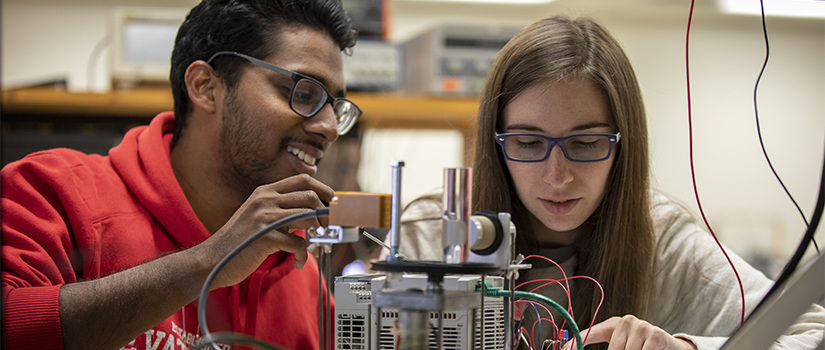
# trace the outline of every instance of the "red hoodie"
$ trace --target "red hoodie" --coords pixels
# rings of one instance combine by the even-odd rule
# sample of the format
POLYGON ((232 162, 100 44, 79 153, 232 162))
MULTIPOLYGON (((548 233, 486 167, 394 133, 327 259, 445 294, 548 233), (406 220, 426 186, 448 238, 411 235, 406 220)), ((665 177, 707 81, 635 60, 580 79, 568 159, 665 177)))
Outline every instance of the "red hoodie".
MULTIPOLYGON (((151 260, 168 253, 194 246, 208 238, 210 234, 198 219, 174 176, 170 161, 170 143, 174 126, 174 113, 160 113, 149 125, 130 130, 119 145, 110 150, 109 156, 89 155, 66 149, 57 149, 35 153, 2 169, 0 176, 2 187, 2 252, 3 341, 7 350, 24 349, 63 349, 58 306, 59 288, 64 284, 101 277, 151 260)), ((293 269, 294 255, 279 253, 271 256, 249 277, 238 285, 212 291, 206 306, 210 332, 233 330, 287 349, 318 349, 319 338, 317 313, 318 283, 317 265, 311 255, 303 270, 293 269)), ((198 341, 200 336, 197 319, 197 300, 124 346, 124 349, 185 349, 198 341)))

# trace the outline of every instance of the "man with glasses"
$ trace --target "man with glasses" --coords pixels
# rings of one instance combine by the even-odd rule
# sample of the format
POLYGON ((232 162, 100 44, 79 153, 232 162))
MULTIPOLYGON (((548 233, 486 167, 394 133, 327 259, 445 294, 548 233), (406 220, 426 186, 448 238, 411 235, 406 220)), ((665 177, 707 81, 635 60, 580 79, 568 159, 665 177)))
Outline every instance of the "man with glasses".
MULTIPOLYGON (((333 189, 312 178, 328 146, 351 128, 363 112, 345 97, 341 53, 355 44, 355 34, 338 0, 270 0, 266 1, 206 0, 193 8, 179 30, 174 49, 170 77, 175 104, 173 112, 161 113, 147 126, 135 128, 107 156, 87 155, 68 150, 52 150, 34 154, 2 169, 3 340, 5 349, 182 349, 201 341, 196 298, 207 276, 220 259, 254 233, 276 220, 321 207, 333 198, 333 189)), ((241 333, 287 349, 318 349, 320 341, 316 307, 319 297, 317 263, 307 255, 303 228, 325 224, 324 220, 312 217, 272 232, 247 247, 224 268, 213 283, 205 315, 211 332, 241 333)), ((228 344, 217 344, 209 348, 228 348, 228 344)))

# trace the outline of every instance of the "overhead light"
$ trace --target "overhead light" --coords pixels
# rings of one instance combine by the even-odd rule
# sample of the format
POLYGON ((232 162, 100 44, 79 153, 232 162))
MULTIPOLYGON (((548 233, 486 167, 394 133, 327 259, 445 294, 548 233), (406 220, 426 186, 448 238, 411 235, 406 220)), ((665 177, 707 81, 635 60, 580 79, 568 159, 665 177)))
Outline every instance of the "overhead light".
POLYGON ((434 2, 457 3, 478 3, 499 4, 503 5, 512 4, 545 4, 550 3, 556 0, 409 0, 407 1, 428 2, 434 2))
MULTIPOLYGON (((819 18, 825 18, 825 1, 821 0, 762 0, 765 13, 765 15, 772 16, 796 17, 819 18)), ((718 0, 717 2, 723 12, 734 14, 744 14, 757 15, 761 14, 760 2, 755 0, 718 0)))

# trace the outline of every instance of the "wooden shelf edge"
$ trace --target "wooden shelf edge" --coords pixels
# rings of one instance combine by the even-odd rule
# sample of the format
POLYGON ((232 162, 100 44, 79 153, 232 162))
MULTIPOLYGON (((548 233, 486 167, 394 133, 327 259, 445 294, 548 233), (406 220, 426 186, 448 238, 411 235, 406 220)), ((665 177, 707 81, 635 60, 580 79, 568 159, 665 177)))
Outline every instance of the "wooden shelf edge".
MULTIPOLYGON (((163 111, 173 110, 173 101, 171 91, 167 88, 137 88, 129 90, 118 90, 102 93, 73 93, 61 88, 45 86, 2 91, 2 104, 4 113, 48 115, 57 117, 82 115, 86 116, 127 117, 151 117, 163 111)), ((468 130, 474 126, 479 101, 474 98, 456 98, 363 93, 355 92, 347 95, 365 112, 360 122, 367 128, 418 128, 422 129, 445 128, 468 130)))

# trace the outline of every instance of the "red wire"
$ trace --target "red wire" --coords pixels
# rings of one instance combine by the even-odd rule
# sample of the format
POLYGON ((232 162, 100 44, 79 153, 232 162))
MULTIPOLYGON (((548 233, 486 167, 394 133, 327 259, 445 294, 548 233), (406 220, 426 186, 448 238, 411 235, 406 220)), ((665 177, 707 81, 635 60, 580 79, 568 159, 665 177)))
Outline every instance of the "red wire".
MULTIPOLYGON (((553 321, 552 316, 552 314, 550 319, 546 318, 541 318, 535 321, 534 322, 532 327, 534 332, 535 330, 535 326, 541 321, 551 322, 553 326, 553 334, 550 338, 555 340, 556 333, 557 335, 559 330, 558 328, 553 321)), ((538 339, 540 343, 538 344, 540 350, 543 349, 543 343, 541 339, 538 339)))
MULTIPOLYGON (((520 299, 513 302, 516 304, 522 303, 526 304, 530 304, 534 306, 537 305, 542 307, 550 316, 552 319, 552 315, 549 309, 545 305, 536 302, 520 299)), ((534 337, 535 325, 535 321, 531 331, 528 335, 529 335, 528 346, 533 349, 532 341, 534 337)), ((540 314, 536 309, 536 315, 537 321, 542 319, 540 314)), ((524 326, 520 328, 525 332, 523 333, 528 333, 524 326)), ((523 311, 522 316, 522 321, 525 314, 523 311)), ((553 320, 553 324, 554 330, 556 326, 553 320)), ((516 338, 518 340, 518 333, 516 338)), ((524 308, 526 311, 526 306, 524 308)))
MULTIPOLYGON (((536 305, 540 306, 548 313, 550 313, 550 309, 546 306, 540 303, 535 302, 527 300, 520 299, 514 302, 516 304, 522 303, 536 305)), ((539 315, 537 315, 537 318, 541 316, 539 315)), ((525 308, 526 311, 526 305, 524 308, 525 308)))
POLYGON ((702 207, 698 192, 695 174, 693 147, 693 131, 690 86, 689 59, 689 41, 691 24, 694 8, 695 0, 691 0, 691 3, 686 33, 686 71, 687 93, 687 102, 689 129, 690 161, 691 174, 695 198, 703 221, 733 270, 740 288, 741 299, 742 307, 740 319, 740 324, 744 322, 745 314, 745 296, 742 282, 738 272, 730 258, 708 222, 702 207))
MULTIPOLYGON (((544 281, 550 281, 542 285, 531 290, 533 292, 550 284, 556 283, 559 284, 562 289, 568 297, 568 308, 569 314, 573 317, 572 303, 569 282, 570 279, 579 278, 583 278, 591 280, 599 287, 601 294, 600 302, 597 307, 591 320, 591 323, 587 333, 582 341, 585 342, 593 325, 604 300, 604 292, 603 288, 598 281, 588 276, 577 276, 567 277, 565 272, 561 266, 551 259, 538 255, 532 255, 525 257, 524 261, 529 258, 541 258, 554 264, 562 273, 566 286, 562 285, 559 280, 545 279, 540 279, 527 281, 514 287, 515 290, 529 283, 544 281)), ((564 328, 564 322, 562 326, 564 328)))
MULTIPOLYGON (((557 327, 552 319, 552 313, 551 315, 551 319, 543 318, 541 318, 538 314, 537 316, 537 320, 533 323, 529 342, 530 348, 535 349, 535 344, 533 343, 535 331, 535 328, 538 323, 542 321, 546 321, 550 322, 553 326, 553 338, 558 332, 558 327, 557 327)), ((541 341, 541 338, 537 340, 541 341)))
POLYGON ((561 272, 564 279, 566 283, 566 288, 563 287, 568 298, 568 310, 571 317, 573 317, 571 296, 569 290, 570 290, 569 281, 567 281, 567 276, 565 272, 558 263, 544 256, 538 255, 529 255, 523 259, 523 261, 532 258, 538 258, 543 259, 555 265, 561 272))
MULTIPOLYGON (((519 332, 519 334, 522 338, 523 337, 525 336, 523 335, 528 333, 526 327, 522 326, 519 332)), ((530 345, 531 347, 530 340, 527 340, 527 344, 529 348, 530 345)), ((517 341, 519 341, 520 343, 519 337, 517 337, 517 341)))
POLYGON ((565 286, 561 284, 561 280, 549 279, 534 279, 536 280, 532 280, 526 281, 516 286, 515 289, 518 289, 525 286, 526 285, 537 282, 549 282, 545 284, 535 288, 531 289, 530 292, 533 292, 538 289, 553 283, 559 284, 560 286, 567 295, 569 295, 569 291, 568 290, 565 286))
MULTIPOLYGON (((598 281, 591 277, 587 276, 572 276, 565 279, 571 279, 582 278, 590 280, 594 282, 599 288, 601 292, 601 296, 600 301, 595 311, 591 320, 591 323, 585 336, 582 341, 585 343, 590 333, 590 330, 593 326, 597 315, 603 303, 604 299, 604 291, 602 287, 598 281)), ((556 283, 560 284, 559 280, 545 279, 540 279, 536 280, 526 282, 526 283, 546 281, 548 282, 530 291, 533 292, 550 284, 556 283)))

